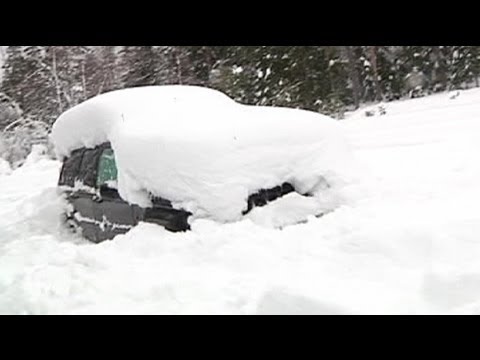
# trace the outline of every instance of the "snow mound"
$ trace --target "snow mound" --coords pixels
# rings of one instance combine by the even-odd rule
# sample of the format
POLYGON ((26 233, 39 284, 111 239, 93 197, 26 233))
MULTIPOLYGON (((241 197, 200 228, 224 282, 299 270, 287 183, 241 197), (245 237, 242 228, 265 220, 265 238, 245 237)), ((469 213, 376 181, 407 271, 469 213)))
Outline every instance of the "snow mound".
POLYGON ((348 312, 333 304, 324 303, 310 299, 304 296, 292 294, 290 292, 283 289, 273 289, 263 296, 259 302, 256 314, 259 315, 348 315, 348 312))
POLYGON ((0 175, 9 175, 11 172, 12 171, 10 165, 7 161, 2 158, 0 158, 0 175))
POLYGON ((321 203, 324 180, 334 189, 340 190, 352 177, 352 161, 350 151, 335 121, 328 117, 308 111, 283 108, 257 107, 238 104, 221 92, 201 87, 176 85, 143 87, 116 91, 98 96, 76 106, 60 116, 54 125, 51 136, 60 159, 79 147, 93 147, 107 141, 111 143, 114 150, 118 167, 118 186, 120 195, 128 202, 145 206, 150 206, 149 193, 171 200, 175 206, 191 211, 195 216, 212 218, 221 221, 236 221, 246 209, 248 196, 262 189, 271 188, 286 182, 291 182, 299 192, 313 194, 321 203))
MULTIPOLYGON (((374 191, 353 191, 356 198, 321 218, 280 229, 257 225, 248 217, 263 218, 263 222, 285 225, 284 210, 276 211, 287 203, 301 201, 297 195, 291 194, 266 207, 256 209, 241 221, 225 224, 209 219, 197 219, 192 222, 192 231, 174 234, 154 224, 143 223, 112 241, 93 244, 68 231, 63 224, 64 199, 56 194, 56 184, 61 163, 42 156, 39 148, 23 166, 0 178, 0 314, 475 314, 480 315, 480 186, 480 163, 477 158, 480 151, 480 89, 464 91, 454 100, 449 100, 448 93, 410 100, 389 103, 387 115, 366 117, 362 108, 340 123, 359 163, 363 164, 372 176, 368 180, 374 191)), ((304 200, 304 208, 317 205, 304 200)))

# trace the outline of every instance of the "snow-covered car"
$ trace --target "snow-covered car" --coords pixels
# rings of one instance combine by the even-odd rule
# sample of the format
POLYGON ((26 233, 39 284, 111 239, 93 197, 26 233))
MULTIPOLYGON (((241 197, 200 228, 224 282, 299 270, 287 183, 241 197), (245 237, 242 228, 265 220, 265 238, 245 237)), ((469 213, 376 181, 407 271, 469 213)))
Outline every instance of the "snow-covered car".
MULTIPOLYGON (((311 215, 321 215, 325 208, 325 196, 338 182, 344 169, 348 167, 349 151, 333 119, 313 112, 293 109, 241 105, 216 90, 191 86, 155 86, 121 90, 100 95, 74 107, 61 115, 54 124, 51 136, 58 156, 63 162, 59 183, 60 189, 65 192, 70 205, 67 215, 68 219, 81 229, 85 237, 97 243, 128 231, 140 222, 154 222, 172 231, 184 231, 190 229, 189 220, 197 218, 207 218, 222 222, 237 221, 253 212, 257 208, 296 194, 306 204, 300 205, 311 215)), ((298 198, 291 203, 299 204, 298 198)))
MULTIPOLYGON (((64 160, 58 184, 65 193, 70 206, 66 214, 68 223, 74 228, 81 230, 84 237, 94 242, 100 242, 127 232, 141 221, 155 223, 162 226, 171 231, 185 231, 189 229, 188 218, 193 214, 182 209, 174 208, 171 201, 151 195, 151 206, 146 208, 134 204, 130 204, 122 199, 116 188, 118 172, 113 151, 109 143, 104 143, 92 149, 83 147, 72 152, 70 156, 64 160)), ((249 196, 246 209, 242 214, 247 215, 254 207, 261 207, 295 190, 288 182, 271 189, 262 189, 256 193, 249 196)))
POLYGON ((72 152, 70 156, 64 160, 58 184, 64 193, 70 205, 66 214, 69 224, 82 231, 83 236, 92 241, 97 242, 110 239, 119 234, 125 233, 141 221, 157 223, 172 231, 183 231, 189 228, 187 220, 190 213, 179 209, 174 209, 170 201, 152 196, 152 207, 144 208, 134 204, 129 204, 121 198, 116 188, 117 176, 117 169, 113 151, 109 143, 105 143, 90 149, 83 147, 72 152))

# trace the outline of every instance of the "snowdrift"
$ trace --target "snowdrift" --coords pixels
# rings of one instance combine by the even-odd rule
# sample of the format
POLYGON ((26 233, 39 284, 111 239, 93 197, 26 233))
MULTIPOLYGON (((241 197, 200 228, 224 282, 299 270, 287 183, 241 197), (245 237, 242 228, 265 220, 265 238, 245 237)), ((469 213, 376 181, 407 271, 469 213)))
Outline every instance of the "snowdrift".
MULTIPOLYGON (((352 147, 356 159, 370 175, 367 179, 374 191, 352 190, 357 200, 350 201, 324 217, 281 229, 260 226, 250 219, 225 224, 206 219, 196 219, 188 233, 171 233, 153 224, 143 223, 112 241, 93 244, 70 232, 64 225, 61 215, 67 205, 55 189, 61 163, 48 159, 38 147, 23 166, 0 176, 0 314, 480 314, 480 186, 480 138, 480 89, 471 89, 454 98, 448 93, 385 104, 386 114, 365 117, 365 108, 358 110, 339 124, 352 147)), ((285 197, 267 207, 258 208, 257 217, 267 221, 272 210, 296 199, 285 197)))
MULTIPOLYGON (((239 219, 246 208, 248 196, 262 189, 271 188, 286 182, 292 183, 298 192, 314 194, 318 209, 331 205, 331 197, 325 196, 327 183, 330 192, 338 190, 351 178, 353 166, 350 151, 335 121, 329 117, 308 111, 284 108, 256 107, 239 104, 220 92, 206 88, 190 86, 153 86, 114 91, 91 99, 62 114, 55 123, 51 135, 59 159, 80 147, 92 147, 108 141, 112 144, 117 161, 119 194, 127 201, 142 206, 150 206, 148 193, 171 200, 175 207, 187 209, 196 216, 212 218, 219 221, 234 221, 239 219)), ((307 207, 312 209, 311 198, 307 207)))

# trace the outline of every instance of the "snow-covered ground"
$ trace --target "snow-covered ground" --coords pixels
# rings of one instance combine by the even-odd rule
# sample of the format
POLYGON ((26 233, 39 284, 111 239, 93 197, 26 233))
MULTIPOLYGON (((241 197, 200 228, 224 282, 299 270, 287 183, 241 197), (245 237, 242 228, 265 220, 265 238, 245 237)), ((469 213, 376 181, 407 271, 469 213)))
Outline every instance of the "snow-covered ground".
POLYGON ((262 223, 262 214, 235 223, 221 224, 206 220, 195 221, 191 232, 172 234, 153 224, 143 224, 110 242, 94 245, 68 233, 59 221, 63 201, 57 195, 55 186, 60 164, 33 153, 24 166, 12 172, 4 163, 0 165, 0 313, 43 314, 139 313, 144 314, 381 314, 480 313, 480 163, 477 158, 480 153, 480 88, 461 92, 457 97, 444 93, 424 98, 385 104, 387 115, 364 116, 367 109, 359 110, 340 123, 359 163, 364 166, 363 182, 358 187, 352 187, 348 202, 321 218, 279 230, 262 223))

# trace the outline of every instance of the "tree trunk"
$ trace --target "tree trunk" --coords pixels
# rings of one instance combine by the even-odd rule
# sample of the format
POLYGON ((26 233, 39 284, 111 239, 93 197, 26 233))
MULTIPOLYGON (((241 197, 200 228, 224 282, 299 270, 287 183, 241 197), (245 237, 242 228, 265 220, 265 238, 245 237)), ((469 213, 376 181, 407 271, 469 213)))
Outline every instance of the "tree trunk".
POLYGON ((176 77, 177 84, 180 84, 180 86, 183 82, 182 66, 182 62, 180 57, 181 55, 179 50, 178 47, 174 47, 173 50, 174 59, 175 63, 176 77))
POLYGON ((369 46, 368 48, 368 52, 373 73, 375 90, 375 100, 377 101, 381 101, 383 97, 381 88, 379 80, 378 68, 377 63, 377 58, 376 47, 374 46, 369 46))
POLYGON ((54 48, 52 47, 53 54, 52 55, 52 77, 53 75, 56 90, 57 100, 59 108, 60 115, 63 111, 63 106, 61 98, 61 92, 58 74, 57 69, 56 52, 54 48))
POLYGON ((82 83, 83 91, 83 100, 86 100, 87 98, 87 85, 85 71, 85 61, 82 61, 81 66, 82 83))
POLYGON ((355 109, 358 109, 360 104, 360 99, 361 89, 358 71, 356 67, 356 61, 354 51, 354 47, 347 46, 342 48, 346 54, 348 65, 348 75, 352 84, 353 99, 354 103, 355 109))

